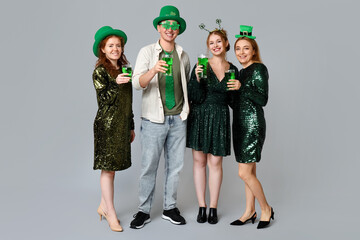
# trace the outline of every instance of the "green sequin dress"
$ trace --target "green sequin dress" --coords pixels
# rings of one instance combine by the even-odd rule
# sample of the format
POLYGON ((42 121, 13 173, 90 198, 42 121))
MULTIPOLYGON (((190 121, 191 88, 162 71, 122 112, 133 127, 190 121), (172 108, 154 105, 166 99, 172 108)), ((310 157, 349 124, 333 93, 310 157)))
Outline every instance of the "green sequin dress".
POLYGON ((268 99, 268 72, 266 66, 261 63, 254 63, 246 68, 241 70, 238 78, 242 84, 240 89, 232 94, 231 106, 233 109, 233 142, 236 161, 240 163, 246 163, 259 162, 261 158, 261 153, 265 138, 266 125, 263 108, 266 104, 268 99))
MULTIPOLYGON (((190 104, 190 112, 187 125, 187 147, 217 156, 225 156, 230 155, 231 136, 230 127, 230 117, 228 105, 227 86, 227 82, 224 77, 221 82, 217 78, 210 65, 208 67, 207 79, 201 79, 199 84, 196 78, 195 72, 196 64, 192 71, 190 80, 188 84, 188 97, 190 104)), ((234 65, 230 64, 230 68, 235 69, 236 75, 238 71, 234 65)))
POLYGON ((93 73, 93 82, 97 95, 98 109, 94 124, 94 170, 98 169, 110 171, 117 171, 126 169, 131 166, 131 145, 130 141, 131 137, 130 131, 134 129, 134 124, 132 108, 132 87, 131 83, 117 84, 114 78, 113 79, 103 66, 98 66, 93 73))

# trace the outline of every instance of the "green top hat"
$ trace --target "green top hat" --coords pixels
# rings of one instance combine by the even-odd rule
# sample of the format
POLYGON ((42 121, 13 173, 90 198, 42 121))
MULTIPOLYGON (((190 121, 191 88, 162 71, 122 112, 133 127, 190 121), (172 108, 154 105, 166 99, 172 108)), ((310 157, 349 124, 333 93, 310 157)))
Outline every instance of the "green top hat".
POLYGON ((254 39, 257 37, 253 36, 252 35, 252 31, 253 27, 251 26, 244 25, 240 25, 240 33, 239 35, 235 35, 236 38, 245 37, 252 39, 254 39))
POLYGON ((186 23, 184 19, 180 17, 180 15, 179 11, 176 7, 169 5, 168 5, 161 8, 159 17, 155 18, 153 21, 153 25, 157 30, 157 26, 161 21, 168 20, 174 20, 178 22, 180 24, 179 35, 185 31, 186 27, 186 23))
POLYGON ((95 41, 93 45, 93 52, 96 57, 98 57, 98 48, 101 41, 108 36, 113 35, 121 37, 124 39, 124 45, 126 44, 127 40, 127 35, 122 31, 118 29, 113 29, 112 27, 108 26, 102 26, 95 34, 95 41))

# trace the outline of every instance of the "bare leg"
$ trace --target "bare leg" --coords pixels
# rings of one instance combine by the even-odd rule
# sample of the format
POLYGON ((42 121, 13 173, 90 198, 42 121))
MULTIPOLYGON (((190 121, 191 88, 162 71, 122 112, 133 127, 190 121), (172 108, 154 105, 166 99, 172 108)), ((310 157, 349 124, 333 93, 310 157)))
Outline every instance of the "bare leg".
POLYGON ((209 176, 209 181, 210 201, 210 208, 217 208, 220 191, 222 180, 223 173, 222 164, 223 157, 219 156, 215 156, 211 154, 207 154, 208 158, 209 176))
POLYGON ((102 169, 100 178, 101 192, 101 201, 100 206, 104 212, 109 225, 119 225, 114 206, 114 182, 115 172, 113 171, 107 171, 103 170, 102 169))
MULTIPOLYGON (((240 221, 244 222, 251 217, 252 217, 255 211, 255 197, 252 192, 248 185, 245 182, 245 189, 246 203, 246 207, 245 211, 241 217, 240 216, 240 221)), ((256 176, 256 163, 252 169, 252 174, 256 176)))
POLYGON ((205 195, 206 189, 206 170, 207 156, 201 151, 192 150, 193 156, 193 171, 194 181, 199 207, 206 207, 205 195))
POLYGON ((259 181, 256 176, 256 163, 239 163, 239 175, 240 177, 245 183, 249 188, 252 193, 258 201, 260 205, 261 209, 261 216, 260 220, 263 221, 267 221, 270 219, 271 213, 271 208, 267 202, 265 197, 261 183, 259 181), (254 168, 255 170, 255 175, 254 172, 254 168))
POLYGON ((107 211, 107 208, 106 203, 102 192, 101 194, 101 198, 100 207, 101 207, 103 211, 107 211))

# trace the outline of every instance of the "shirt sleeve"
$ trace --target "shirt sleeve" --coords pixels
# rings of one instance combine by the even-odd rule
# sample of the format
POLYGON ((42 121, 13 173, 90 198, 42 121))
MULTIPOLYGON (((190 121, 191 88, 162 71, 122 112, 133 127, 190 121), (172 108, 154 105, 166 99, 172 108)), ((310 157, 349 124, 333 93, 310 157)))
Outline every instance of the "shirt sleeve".
POLYGON ((201 103, 205 100, 206 96, 206 85, 203 80, 200 80, 200 84, 197 80, 195 73, 196 65, 195 65, 191 73, 191 76, 188 85, 188 98, 190 103, 200 104, 201 103))
MULTIPOLYGON (((135 128, 134 117, 133 110, 131 107, 131 112, 130 119, 131 117, 130 124, 130 130, 134 130, 135 128)), ((131 93, 131 103, 133 103, 133 93, 131 93)), ((132 89, 131 90, 132 92, 132 89)))
POLYGON ((148 87, 141 87, 139 80, 140 76, 141 76, 150 70, 150 58, 151 56, 149 50, 145 47, 140 50, 136 61, 133 75, 132 79, 132 83, 135 89, 139 90, 143 90, 147 88, 148 87))
POLYGON ((252 74, 251 79, 252 82, 254 83, 252 87, 246 90, 244 94, 245 96, 246 97, 257 104, 261 106, 265 106, 267 104, 268 98, 268 79, 269 77, 267 69, 264 64, 259 66, 261 67, 257 67, 252 74))
POLYGON ((97 95, 98 103, 100 108, 106 105, 112 104, 115 101, 119 88, 115 81, 114 81, 110 78, 109 77, 106 71, 103 67, 99 67, 94 70, 93 75, 93 82, 97 95))
POLYGON ((190 62, 189 57, 186 53, 185 69, 186 79, 188 83, 189 81, 190 67, 190 62))

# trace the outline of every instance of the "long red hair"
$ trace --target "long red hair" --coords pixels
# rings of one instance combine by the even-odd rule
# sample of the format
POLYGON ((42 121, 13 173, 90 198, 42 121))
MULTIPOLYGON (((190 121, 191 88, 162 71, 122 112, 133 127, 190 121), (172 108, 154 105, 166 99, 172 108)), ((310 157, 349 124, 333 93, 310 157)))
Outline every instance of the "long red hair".
POLYGON ((96 63, 95 67, 97 67, 101 65, 103 65, 110 75, 115 78, 120 72, 121 71, 121 67, 126 64, 128 63, 128 61, 124 53, 124 42, 123 38, 115 35, 111 35, 109 36, 108 36, 101 41, 98 48, 98 55, 99 57, 96 63), (109 38, 111 38, 112 37, 117 37, 120 41, 121 42, 122 52, 120 58, 119 58, 117 63, 120 68, 120 69, 116 69, 116 67, 111 64, 111 63, 106 57, 105 53, 104 53, 100 50, 103 49, 105 46, 109 38))

